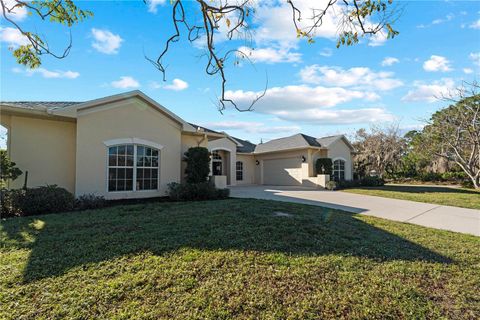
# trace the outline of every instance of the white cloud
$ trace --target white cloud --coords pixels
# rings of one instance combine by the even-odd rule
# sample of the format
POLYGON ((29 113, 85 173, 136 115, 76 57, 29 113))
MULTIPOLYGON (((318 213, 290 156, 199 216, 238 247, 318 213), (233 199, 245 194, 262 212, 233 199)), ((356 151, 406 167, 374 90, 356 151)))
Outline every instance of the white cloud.
POLYGON ((69 71, 53 70, 55 71, 48 70, 44 68, 30 69, 26 69, 24 70, 20 68, 16 67, 11 70, 15 73, 25 73, 26 75, 31 76, 35 74, 39 74, 43 77, 46 78, 58 78, 71 79, 75 79, 80 76, 80 73, 78 72, 67 70, 69 71))
POLYGON ((477 20, 469 25, 469 28, 476 29, 480 29, 480 19, 477 20))
POLYGON ((478 53, 470 53, 469 57, 470 61, 471 59, 475 65, 480 66, 480 52, 476 52, 478 53))
POLYGON ((449 78, 444 78, 429 84, 425 84, 424 82, 418 81, 414 82, 414 89, 409 91, 402 99, 402 101, 416 102, 423 101, 431 103, 437 101, 443 95, 447 95, 450 91, 454 90, 455 86, 453 79, 449 78))
POLYGON ((162 5, 166 3, 166 0, 147 0, 148 10, 149 12, 153 13, 157 13, 157 7, 162 5))
POLYGON ((172 84, 166 85, 162 88, 169 90, 179 91, 184 90, 188 88, 188 83, 180 79, 174 79, 172 82, 172 84))
MULTIPOLYGON (((388 121, 393 119, 393 116, 385 110, 380 108, 334 109, 337 105, 355 100, 361 101, 360 103, 377 100, 380 97, 374 93, 336 87, 330 88, 319 86, 314 87, 303 85, 298 86, 292 85, 293 86, 277 87, 271 88, 267 90, 265 96, 254 105, 255 112, 272 115, 281 120, 323 124, 357 123, 361 123, 373 121, 388 121)), ((234 100, 240 108, 246 107, 262 92, 256 92, 239 90, 237 91, 227 91, 226 96, 234 100)))
POLYGON ((442 56, 434 55, 432 55, 429 60, 426 60, 423 65, 423 69, 426 71, 431 72, 438 72, 436 71, 447 72, 453 70, 450 66, 450 61, 446 58, 442 56))
POLYGON ((95 41, 91 43, 93 48, 102 53, 109 54, 117 54, 122 42, 125 41, 117 34, 113 34, 111 31, 92 28, 91 33, 95 41))
POLYGON ((28 15, 27 7, 19 5, 18 1, 12 0, 2 0, 3 4, 5 5, 7 18, 8 18, 14 21, 23 21, 28 15))
POLYGON ((399 59, 398 59, 394 57, 386 57, 386 59, 385 57, 381 63, 382 66, 391 66, 396 63, 399 63, 399 59))
POLYGON ((9 27, 4 28, 0 27, 0 42, 4 42, 13 47, 17 47, 23 45, 28 45, 29 43, 28 38, 23 35, 19 30, 15 28, 9 27))
MULTIPOLYGON (((301 53, 293 52, 287 49, 282 48, 278 49, 272 48, 262 48, 254 49, 243 46, 237 49, 240 51, 253 62, 278 63, 284 62, 288 63, 301 62, 301 53)), ((240 57, 244 56, 240 53, 236 54, 240 57)))
POLYGON ((375 34, 371 36, 370 36, 368 44, 370 46, 375 47, 384 45, 387 40, 387 35, 385 32, 381 31, 375 34))
POLYGON ((322 66, 316 65, 312 65, 303 68, 300 72, 300 76, 303 82, 314 84, 323 84, 341 87, 366 88, 371 91, 383 91, 390 90, 403 85, 403 82, 397 79, 393 78, 394 72, 375 72, 366 67, 356 67, 348 69, 344 69, 340 67, 322 66))
POLYGON ((241 130, 248 133, 279 133, 298 132, 301 128, 298 126, 268 126, 264 123, 257 122, 241 121, 223 121, 219 122, 215 122, 205 123, 204 127, 210 128, 216 130, 241 130))
POLYGON ((140 83, 135 79, 133 77, 127 76, 121 76, 119 80, 111 82, 111 86, 115 88, 127 89, 130 88, 136 88, 140 87, 140 83))
POLYGON ((463 72, 466 74, 472 74, 473 72, 474 71, 470 68, 463 68, 463 72))
POLYGON ((332 49, 328 48, 324 48, 319 54, 322 56, 327 57, 329 57, 333 55, 333 53, 332 49))
POLYGON ((455 15, 450 13, 451 14, 447 14, 444 18, 441 18, 435 19, 428 24, 427 25, 423 24, 417 25, 417 28, 425 28, 430 27, 434 25, 437 25, 445 23, 450 21, 454 19, 455 17, 455 15))

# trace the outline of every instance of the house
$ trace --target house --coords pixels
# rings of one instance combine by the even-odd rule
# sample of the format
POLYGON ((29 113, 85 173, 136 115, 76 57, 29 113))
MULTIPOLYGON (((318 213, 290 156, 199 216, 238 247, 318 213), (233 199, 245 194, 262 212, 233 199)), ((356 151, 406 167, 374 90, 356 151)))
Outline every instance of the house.
MULTIPOLYGON (((77 196, 88 193, 103 195, 108 199, 161 196, 165 194, 169 182, 181 182, 184 177, 185 162, 181 159, 189 147, 202 146, 208 148, 212 152, 211 171, 217 185, 261 184, 274 185, 318 186, 314 163, 319 157, 330 157, 334 162, 334 175, 336 179, 352 179, 352 157, 353 147, 343 135, 327 137, 317 139, 303 134, 277 139, 256 145, 247 141, 185 121, 140 91, 133 91, 111 96, 85 102, 0 102, 1 125, 8 129, 7 149, 11 158, 24 172, 28 171, 27 183, 30 187, 48 184, 56 184, 72 192, 77 196)), ((24 175, 9 184, 11 188, 22 187, 25 179, 24 175)))

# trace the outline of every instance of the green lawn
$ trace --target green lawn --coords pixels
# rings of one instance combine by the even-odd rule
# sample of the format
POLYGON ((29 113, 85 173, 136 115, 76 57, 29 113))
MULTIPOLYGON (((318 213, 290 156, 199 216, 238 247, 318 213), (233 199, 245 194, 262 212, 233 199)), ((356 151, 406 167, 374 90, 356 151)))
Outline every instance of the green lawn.
POLYGON ((441 186, 391 185, 387 185, 380 187, 364 187, 341 190, 346 192, 390 198, 415 201, 443 205, 462 207, 476 209, 480 209, 480 192, 472 189, 456 188, 441 186))
POLYGON ((0 319, 84 319, 137 318, 160 319, 307 319, 332 318, 407 319, 438 318, 472 319, 480 317, 480 238, 312 206, 257 200, 230 199, 220 201, 181 203, 153 203, 118 206, 100 210, 12 219, 0 222, 0 319))

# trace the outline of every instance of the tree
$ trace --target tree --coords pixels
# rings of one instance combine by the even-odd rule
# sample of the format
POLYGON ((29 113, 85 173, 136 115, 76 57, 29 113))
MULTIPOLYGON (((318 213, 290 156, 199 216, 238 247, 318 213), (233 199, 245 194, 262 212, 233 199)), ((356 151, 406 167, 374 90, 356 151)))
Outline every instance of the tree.
MULTIPOLYGON (((254 18, 258 3, 254 0, 171 0, 172 20, 175 32, 166 40, 164 48, 156 58, 145 57, 163 74, 163 80, 166 81, 166 70, 164 60, 172 45, 183 35, 191 42, 204 47, 207 60, 205 71, 208 75, 220 77, 221 81, 218 108, 222 112, 228 104, 240 111, 250 111, 253 106, 267 91, 254 98, 247 108, 240 107, 225 95, 226 91, 227 76, 225 70, 228 62, 232 60, 234 65, 239 63, 239 59, 249 59, 248 54, 237 49, 237 45, 233 43, 231 48, 223 49, 216 46, 219 38, 242 40, 251 45, 253 38, 251 28, 256 22, 254 18)), ((284 0, 291 14, 292 30, 299 37, 313 44, 316 33, 322 28, 325 18, 331 15, 336 17, 338 33, 337 47, 355 45, 362 38, 379 34, 389 39, 399 34, 393 27, 401 11, 393 5, 393 0, 319 0, 307 5, 305 0, 284 0)), ((18 63, 34 68, 41 65, 40 55, 49 54, 57 58, 62 58, 69 54, 71 42, 62 54, 55 54, 48 48, 48 42, 37 33, 25 30, 11 17, 10 13, 23 9, 43 20, 47 20, 71 26, 93 15, 92 12, 79 9, 72 0, 48 0, 36 1, 14 0, 0 0, 3 17, 28 39, 29 44, 21 46, 13 51, 18 63)), ((153 0, 142 0, 147 4, 153 0)))
POLYGON ((210 153, 207 148, 201 147, 190 147, 185 154, 185 158, 187 165, 185 171, 186 175, 186 181, 189 183, 199 183, 206 182, 210 171, 210 153))
POLYGON ((18 178, 22 173, 20 169, 16 167, 16 163, 11 161, 7 154, 7 151, 5 150, 0 149, 0 186, 5 186, 6 182, 9 180, 14 180, 18 178))
POLYGON ((354 164, 360 174, 366 174, 373 170, 382 177, 387 173, 391 174, 397 170, 406 151, 406 143, 399 132, 398 125, 393 124, 384 128, 378 127, 372 127, 370 132, 363 128, 357 131, 353 145, 357 152, 354 157, 354 164))
POLYGON ((35 16, 43 21, 48 21, 64 25, 71 27, 75 24, 82 21, 87 18, 93 16, 92 12, 79 9, 75 4, 73 0, 41 0, 37 1, 15 0, 0 0, 2 16, 6 21, 23 35, 27 43, 22 45, 15 49, 12 48, 13 54, 18 63, 33 69, 41 66, 41 55, 49 55, 59 59, 65 58, 69 53, 72 46, 72 38, 70 33, 70 38, 69 43, 61 53, 56 53, 50 49, 47 39, 38 32, 29 31, 23 28, 18 21, 17 15, 21 12, 26 12, 30 15, 35 16))
POLYGON ((434 113, 423 131, 424 139, 423 148, 432 153, 454 162, 467 174, 476 189, 480 188, 480 94, 477 93, 479 86, 477 83, 468 84, 470 89, 460 88, 456 95, 458 98, 449 97, 445 99, 454 102, 451 105, 434 113))

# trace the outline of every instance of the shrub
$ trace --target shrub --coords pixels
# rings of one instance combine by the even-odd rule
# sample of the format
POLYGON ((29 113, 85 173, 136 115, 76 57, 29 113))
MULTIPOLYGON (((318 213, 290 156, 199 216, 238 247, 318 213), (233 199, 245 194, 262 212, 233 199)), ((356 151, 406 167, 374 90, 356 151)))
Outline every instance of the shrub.
POLYGON ((65 189, 54 185, 33 188, 14 190, 1 190, 1 211, 2 217, 23 216, 69 211, 73 209, 75 204, 75 199, 73 195, 65 189))
POLYGON ((317 174, 325 174, 332 175, 333 164, 332 159, 328 158, 320 158, 316 160, 315 166, 317 174))
POLYGON ((5 185, 6 185, 7 180, 14 180, 18 178, 22 173, 20 169, 16 167, 16 163, 11 161, 8 156, 7 154, 7 150, 0 149, 0 186, 5 185))
POLYGON ((382 178, 373 176, 368 176, 360 180, 360 185, 363 186, 372 186, 370 187, 378 186, 382 186, 386 183, 385 182, 382 178))
POLYGON ((20 206, 23 215, 25 216, 39 214, 62 212, 65 211, 69 211, 73 209, 75 204, 75 199, 73 195, 65 189, 54 185, 49 185, 45 186, 26 189, 21 201, 20 206))
POLYGON ((18 190, 14 190, 0 189, 0 218, 4 218, 18 216, 22 215, 21 209, 19 205, 21 199, 24 195, 25 191, 20 189, 18 190))
POLYGON ((212 183, 206 182, 200 183, 172 183, 168 184, 168 195, 172 200, 181 201, 209 200, 219 199, 223 199, 229 197, 229 189, 216 189, 212 183))
POLYGON ((337 189, 337 184, 336 182, 332 180, 327 182, 325 187, 327 190, 331 190, 332 191, 337 189))
POLYGON ((190 148, 185 153, 185 158, 187 165, 185 170, 186 176, 186 181, 189 183, 202 183, 207 181, 208 175, 210 171, 210 154, 207 148, 201 147, 194 147, 190 148))
POLYGON ((84 194, 77 198, 75 202, 75 208, 79 210, 96 209, 105 207, 107 203, 104 197, 102 196, 98 196, 94 194, 84 194))

